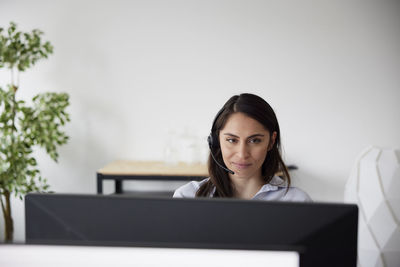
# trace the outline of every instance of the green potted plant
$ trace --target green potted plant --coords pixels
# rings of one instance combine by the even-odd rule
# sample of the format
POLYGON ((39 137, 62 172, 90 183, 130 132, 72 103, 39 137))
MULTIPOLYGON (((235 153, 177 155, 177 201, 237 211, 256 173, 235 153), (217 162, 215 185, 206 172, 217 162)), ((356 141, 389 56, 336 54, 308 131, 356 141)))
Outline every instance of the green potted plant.
POLYGON ((22 200, 26 193, 34 191, 47 191, 49 187, 46 180, 41 176, 37 165, 37 161, 33 155, 34 148, 42 147, 53 160, 57 161, 58 156, 57 147, 68 142, 68 137, 62 129, 66 122, 70 120, 66 109, 69 104, 69 96, 65 93, 41 93, 35 96, 29 105, 16 94, 20 92, 19 79, 19 73, 33 67, 37 61, 48 57, 53 51, 52 45, 48 42, 43 42, 41 38, 44 33, 36 29, 30 32, 21 32, 17 30, 17 25, 11 22, 7 30, 0 28, 0 70, 4 68, 10 72, 11 82, 4 88, 0 86, 0 201, 5 223, 5 241, 10 243, 13 239, 13 223, 10 199, 13 194, 22 200))

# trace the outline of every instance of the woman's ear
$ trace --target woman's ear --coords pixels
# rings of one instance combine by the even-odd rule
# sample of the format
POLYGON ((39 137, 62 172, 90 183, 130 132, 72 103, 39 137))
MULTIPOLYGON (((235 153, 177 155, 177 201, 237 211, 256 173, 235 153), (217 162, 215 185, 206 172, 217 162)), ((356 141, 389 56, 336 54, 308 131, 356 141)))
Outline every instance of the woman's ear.
POLYGON ((273 147, 275 143, 277 135, 277 133, 275 130, 270 137, 270 139, 268 147, 268 151, 270 151, 273 147))

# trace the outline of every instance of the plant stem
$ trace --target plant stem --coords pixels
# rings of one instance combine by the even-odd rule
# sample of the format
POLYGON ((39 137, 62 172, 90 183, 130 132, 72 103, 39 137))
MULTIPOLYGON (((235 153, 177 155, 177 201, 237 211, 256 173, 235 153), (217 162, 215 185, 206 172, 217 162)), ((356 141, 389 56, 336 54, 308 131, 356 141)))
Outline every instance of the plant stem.
POLYGON ((13 220, 11 214, 11 210, 10 193, 9 191, 5 191, 3 192, 5 199, 6 204, 4 207, 2 196, 0 197, 1 201, 1 205, 2 207, 5 224, 5 242, 12 242, 13 240, 13 234, 14 230, 13 225, 13 220))
POLYGON ((4 194, 0 194, 0 199, 1 207, 3 212, 3 216, 4 215, 6 211, 5 212, 5 207, 3 201, 3 196, 2 195, 4 194))
MULTIPOLYGON (((5 199, 5 206, 3 202, 2 196, 0 196, 3 213, 5 224, 5 242, 12 242, 13 240, 13 235, 14 229, 13 220, 11 214, 10 191, 6 190, 4 190, 2 194, 4 195, 5 199)), ((14 91, 12 102, 12 116, 11 139, 11 149, 15 150, 14 149, 15 143, 15 138, 14 134, 16 130, 15 124, 16 116, 16 92, 18 88, 13 82, 11 86, 14 91)), ((14 162, 14 159, 11 159, 11 162, 14 162)), ((12 168, 15 166, 9 166, 12 168)))
POLYGON ((6 231, 5 240, 6 242, 10 242, 13 241, 13 231, 14 233, 13 221, 11 211, 10 192, 6 191, 6 211, 7 217, 5 221, 5 227, 6 231))
MULTIPOLYGON (((3 215, 4 221, 5 222, 7 221, 6 216, 7 218, 7 215, 3 200, 3 194, 0 194, 0 199, 1 207, 3 215)), ((6 226, 4 226, 4 231, 6 237, 6 226)))

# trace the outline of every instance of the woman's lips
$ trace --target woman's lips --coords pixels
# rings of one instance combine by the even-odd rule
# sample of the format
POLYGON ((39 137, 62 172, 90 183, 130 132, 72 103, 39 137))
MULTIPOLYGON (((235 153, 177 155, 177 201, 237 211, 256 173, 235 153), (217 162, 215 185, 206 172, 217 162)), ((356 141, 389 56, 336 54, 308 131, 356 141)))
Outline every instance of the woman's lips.
POLYGON ((244 169, 251 166, 251 164, 249 163, 237 163, 233 162, 232 164, 239 169, 244 169))

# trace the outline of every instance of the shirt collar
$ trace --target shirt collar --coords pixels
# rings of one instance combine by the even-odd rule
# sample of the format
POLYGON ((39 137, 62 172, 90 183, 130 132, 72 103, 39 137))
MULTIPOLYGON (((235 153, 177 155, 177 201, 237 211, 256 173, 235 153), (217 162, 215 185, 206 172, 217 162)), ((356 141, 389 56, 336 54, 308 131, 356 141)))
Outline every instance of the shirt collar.
POLYGON ((268 184, 265 185, 269 185, 277 187, 285 187, 287 186, 287 182, 282 179, 282 178, 278 176, 274 176, 268 184))
POLYGON ((257 197, 257 195, 271 191, 275 191, 279 189, 281 187, 286 187, 287 183, 281 178, 278 176, 274 176, 269 183, 263 185, 258 192, 254 195, 253 199, 257 197))
MULTIPOLYGON (((259 194, 270 191, 275 191, 279 189, 279 187, 286 187, 287 183, 281 178, 278 176, 274 176, 269 183, 263 185, 260 189, 254 196, 253 198, 254 198, 259 194)), ((216 190, 216 189, 215 185, 210 195, 211 196, 213 196, 216 190)))

